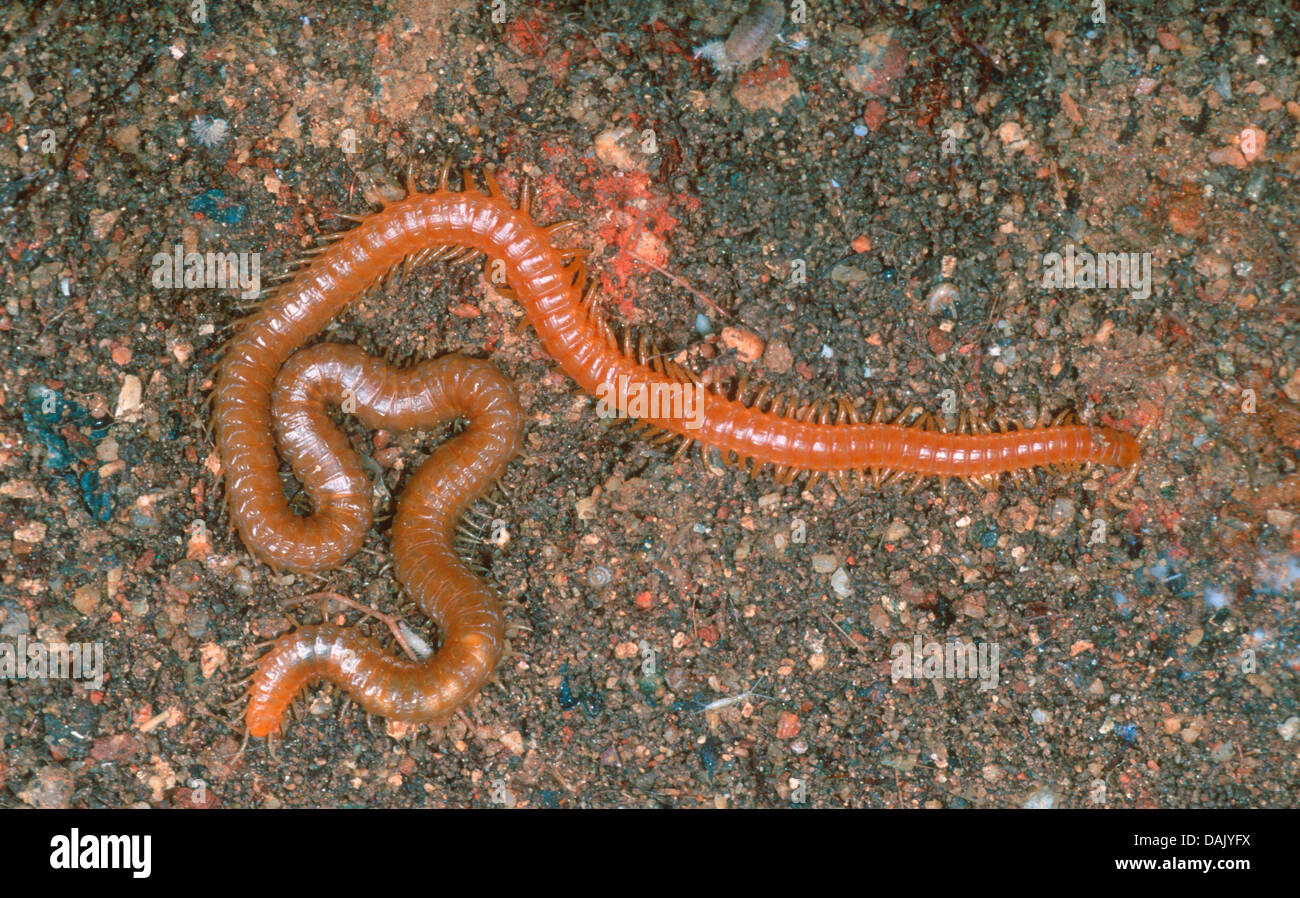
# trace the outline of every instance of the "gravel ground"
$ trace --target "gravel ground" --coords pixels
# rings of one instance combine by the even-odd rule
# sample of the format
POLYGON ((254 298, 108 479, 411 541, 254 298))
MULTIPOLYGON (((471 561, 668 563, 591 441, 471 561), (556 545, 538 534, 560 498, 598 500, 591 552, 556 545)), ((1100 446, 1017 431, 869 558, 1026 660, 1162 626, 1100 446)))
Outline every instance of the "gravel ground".
MULTIPOLYGON (((82 642, 102 650, 103 682, 13 675, 0 686, 0 805, 67 806, 1290 806, 1300 782, 1300 528, 1300 347, 1297 342, 1300 15, 1284 3, 1152 4, 1146 14, 1115 4, 1100 23, 1087 3, 817 3, 741 72, 719 73, 693 50, 728 34, 740 11, 702 2, 532 6, 426 2, 285 3, 210 4, 197 22, 190 4, 32 3, 0 12, 0 170, 4 171, 0 405, 0 648, 82 642), (1144 459, 1129 485, 1114 471, 1044 477, 990 494, 783 488, 697 459, 678 463, 594 415, 594 403, 548 361, 514 303, 492 291, 477 267, 432 268, 345 312, 326 337, 410 357, 457 350, 489 358, 516 379, 531 422, 498 511, 509 541, 482 554, 523 632, 500 680, 439 733, 370 721, 331 687, 310 689, 277 754, 250 744, 224 708, 262 643, 302 621, 359 616, 287 599, 329 589, 390 611, 397 608, 383 525, 348 566, 314 578, 279 576, 247 554, 220 510, 205 396, 211 367, 243 303, 238 288, 188 289, 158 283, 156 253, 257 253, 266 279, 347 214, 368 212, 412 160, 425 182, 446 158, 498 166, 509 189, 532 177, 541 221, 572 217, 614 315, 659 328, 691 367, 719 380, 746 372, 807 396, 840 394, 981 410, 1024 421, 1073 405, 1087 418, 1143 435, 1144 459), (1150 283, 1100 288, 1051 282, 1051 253, 1143 253, 1150 283), (983 646, 990 667, 981 678, 899 678, 894 656, 919 644, 983 646)), ((442 434, 395 437, 353 431, 390 494, 442 434)))

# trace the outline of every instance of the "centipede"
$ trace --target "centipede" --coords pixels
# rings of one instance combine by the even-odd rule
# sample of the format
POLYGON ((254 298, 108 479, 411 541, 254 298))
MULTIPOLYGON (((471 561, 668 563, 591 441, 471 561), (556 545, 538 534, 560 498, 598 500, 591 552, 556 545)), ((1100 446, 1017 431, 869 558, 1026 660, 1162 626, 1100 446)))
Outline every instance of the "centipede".
POLYGON ((496 484, 519 447, 524 417, 512 382, 487 361, 452 355, 400 369, 351 345, 309 343, 350 303, 420 265, 483 258, 499 293, 518 300, 543 349, 572 380, 591 395, 620 397, 634 391, 693 389, 701 405, 694 416, 640 416, 619 398, 619 412, 641 436, 682 456, 694 448, 754 477, 770 471, 781 484, 804 478, 809 489, 824 476, 845 491, 898 483, 911 492, 929 481, 959 480, 974 490, 997 490, 1002 479, 1045 467, 1060 471, 1094 465, 1131 469, 1139 461, 1139 441, 1126 432, 1084 423, 1071 411, 1029 428, 962 411, 955 424, 914 404, 895 414, 844 396, 807 401, 743 377, 729 384, 709 383, 677 361, 647 331, 619 326, 604 313, 582 249, 560 245, 557 236, 576 221, 540 225, 532 219, 532 185, 524 180, 516 203, 507 198, 491 168, 482 171, 484 190, 470 168, 454 188, 446 165, 433 192, 421 192, 408 169, 405 195, 325 241, 241 323, 222 353, 213 394, 213 422, 229 517, 247 549, 275 569, 307 574, 334 569, 359 550, 372 523, 371 490, 359 457, 329 414, 331 406, 344 406, 368 426, 407 431, 465 419, 468 428, 441 446, 413 473, 399 500, 391 532, 396 580, 437 627, 442 646, 422 661, 394 657, 352 626, 302 626, 280 637, 257 663, 248 691, 244 725, 253 738, 277 734, 285 708, 310 681, 332 681, 369 713, 409 722, 444 722, 491 680, 504 651, 505 616, 489 585, 455 551, 456 529, 467 508, 496 484), (282 485, 277 446, 312 504, 302 516, 293 509, 282 485))

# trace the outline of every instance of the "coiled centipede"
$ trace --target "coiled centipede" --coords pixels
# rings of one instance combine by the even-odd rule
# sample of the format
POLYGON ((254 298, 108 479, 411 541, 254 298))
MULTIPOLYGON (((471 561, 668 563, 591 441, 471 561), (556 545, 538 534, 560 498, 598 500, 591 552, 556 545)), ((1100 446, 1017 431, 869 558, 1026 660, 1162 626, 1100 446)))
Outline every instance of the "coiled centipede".
POLYGON ((1135 465, 1139 448, 1133 436, 1062 415, 1046 426, 997 433, 976 416, 965 415, 954 433, 914 407, 889 421, 880 406, 867 416, 845 398, 803 403, 743 381, 733 389, 705 388, 698 376, 665 357, 647 337, 616 332, 597 305, 580 250, 557 247, 551 238, 573 221, 539 227, 530 216, 530 187, 525 181, 517 208, 506 198, 490 170, 485 194, 467 169, 461 190, 450 188, 446 166, 434 193, 419 193, 408 173, 407 195, 343 232, 245 321, 226 348, 215 388, 214 421, 231 517, 248 549, 271 565, 298 573, 332 569, 358 549, 370 524, 370 491, 356 455, 326 415, 326 406, 349 396, 366 424, 397 429, 431 425, 457 415, 469 418, 469 430, 442 447, 411 477, 395 518, 393 551, 398 579, 440 628, 443 647, 424 663, 399 662, 347 627, 304 627, 282 636, 262 660, 252 678, 246 721, 250 736, 276 733, 283 710, 307 681, 324 678, 341 685, 365 710, 402 721, 442 720, 473 695, 491 675, 503 651, 503 616, 489 588, 457 558, 451 539, 463 510, 495 482, 518 446, 522 415, 511 383, 486 362, 449 356, 401 372, 351 346, 324 345, 302 350, 346 305, 398 270, 436 260, 459 260, 481 253, 504 268, 505 292, 519 300, 547 353, 588 393, 608 392, 623 378, 640 389, 697 387, 704 406, 696 429, 680 417, 648 417, 636 422, 658 442, 680 437, 679 455, 697 443, 734 466, 773 467, 778 480, 828 475, 847 489, 850 477, 879 484, 911 476, 911 489, 933 476, 992 489, 1001 475, 1044 466, 1135 465), (297 517, 281 489, 273 427, 282 451, 315 507, 311 516, 297 517))

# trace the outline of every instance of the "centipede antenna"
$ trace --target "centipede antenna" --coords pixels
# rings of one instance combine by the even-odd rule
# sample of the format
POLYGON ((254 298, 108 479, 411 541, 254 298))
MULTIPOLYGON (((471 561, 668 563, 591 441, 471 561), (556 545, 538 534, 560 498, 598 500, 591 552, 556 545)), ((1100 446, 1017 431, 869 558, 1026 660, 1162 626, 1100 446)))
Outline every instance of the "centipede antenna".
POLYGON ((580 223, 578 220, 570 219, 564 219, 546 226, 542 229, 550 239, 557 234, 580 223))

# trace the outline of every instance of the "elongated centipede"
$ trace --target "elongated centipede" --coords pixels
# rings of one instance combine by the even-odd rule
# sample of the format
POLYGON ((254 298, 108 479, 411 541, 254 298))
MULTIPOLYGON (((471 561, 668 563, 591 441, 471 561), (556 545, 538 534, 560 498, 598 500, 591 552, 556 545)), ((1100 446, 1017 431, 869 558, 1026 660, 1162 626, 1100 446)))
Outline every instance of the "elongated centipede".
MULTIPOLYGON (((451 532, 467 504, 491 484, 517 446, 520 413, 509 382, 485 363, 459 359, 427 363, 403 373, 349 348, 331 346, 300 351, 345 305, 402 269, 434 260, 459 260, 481 253, 506 276, 501 292, 518 298, 546 351, 585 390, 596 395, 693 389, 701 405, 696 414, 636 415, 657 442, 681 436, 679 455, 694 445, 717 451, 731 465, 774 468, 778 480, 827 474, 846 487, 849 476, 880 483, 912 475, 913 489, 929 477, 957 477, 977 487, 994 488, 1000 476, 1042 466, 1135 465, 1139 453, 1132 436, 1062 416, 1046 426, 996 433, 979 418, 964 414, 956 433, 943 430, 934 416, 911 409, 888 421, 880 405, 868 416, 846 398, 803 403, 743 381, 733 389, 705 388, 698 376, 665 357, 648 338, 612 328, 596 302, 580 250, 557 247, 551 238, 571 221, 541 227, 531 220, 529 186, 525 182, 517 208, 507 199, 489 170, 485 194, 466 170, 462 189, 453 190, 444 167, 437 190, 422 194, 408 178, 408 194, 341 234, 249 317, 227 347, 215 389, 214 419, 230 514, 246 546, 269 564, 298 573, 334 568, 359 548, 370 522, 368 485, 346 440, 329 423, 322 408, 350 389, 359 414, 376 426, 407 427, 464 414, 471 429, 430 457, 406 489, 394 528, 394 555, 399 578, 444 630, 444 647, 423 666, 388 659, 375 645, 334 627, 303 628, 281 638, 255 672, 246 719, 251 736, 276 731, 282 709, 307 680, 324 677, 340 684, 369 711, 406 720, 442 719, 477 691, 501 653, 501 615, 488 589, 460 564, 450 546, 451 532), (273 421, 291 466, 315 505, 314 514, 300 518, 288 507, 278 474, 273 421)), ((633 406, 619 398, 619 412, 628 415, 633 406)))

